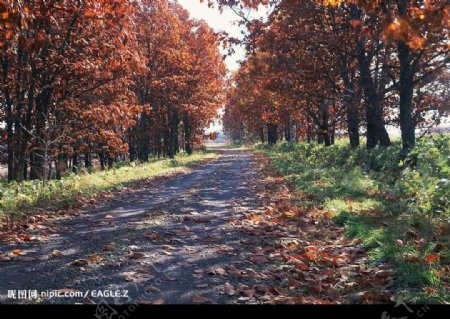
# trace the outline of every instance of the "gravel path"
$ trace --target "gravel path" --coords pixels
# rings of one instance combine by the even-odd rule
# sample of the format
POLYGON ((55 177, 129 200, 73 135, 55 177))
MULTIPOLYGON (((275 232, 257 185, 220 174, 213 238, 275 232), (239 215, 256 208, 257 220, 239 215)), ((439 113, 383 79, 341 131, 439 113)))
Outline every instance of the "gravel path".
POLYGON ((248 301, 229 290, 224 293, 224 283, 229 282, 235 289, 241 284, 246 284, 246 277, 231 275, 237 268, 244 269, 250 265, 247 257, 254 239, 244 237, 251 236, 237 230, 229 221, 247 209, 258 208, 254 186, 260 177, 253 167, 257 162, 250 152, 235 150, 221 150, 221 154, 216 160, 196 168, 191 172, 173 177, 165 181, 153 182, 146 187, 114 199, 93 210, 60 222, 61 230, 46 243, 31 243, 14 247, 0 245, 0 251, 19 249, 26 251, 31 260, 0 262, 0 303, 100 303, 103 299, 110 303, 169 303, 173 304, 200 303, 234 303, 248 301), (64 298, 40 298, 33 300, 8 298, 8 291, 20 289, 43 291, 58 290, 63 293, 67 292, 82 293, 84 297, 64 298), (100 290, 121 293, 120 297, 93 296, 91 292, 100 290))

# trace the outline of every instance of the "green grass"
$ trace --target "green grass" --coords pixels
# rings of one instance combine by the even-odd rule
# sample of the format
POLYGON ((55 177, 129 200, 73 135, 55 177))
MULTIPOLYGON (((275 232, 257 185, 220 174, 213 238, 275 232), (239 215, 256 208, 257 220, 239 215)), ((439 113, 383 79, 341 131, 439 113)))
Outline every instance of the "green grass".
POLYGON ((60 207, 73 203, 75 199, 81 196, 86 197, 91 197, 101 192, 110 190, 116 188, 121 188, 138 181, 149 179, 158 175, 177 172, 196 164, 204 160, 215 158, 217 154, 211 151, 203 152, 198 151, 190 156, 184 153, 177 156, 174 160, 166 159, 140 164, 120 163, 106 171, 100 171, 89 174, 71 174, 60 180, 50 180, 47 185, 43 185, 41 181, 26 181, 20 184, 4 182, 0 184, 0 221, 5 216, 10 216, 14 219, 20 219, 25 212, 32 212, 38 209, 54 210, 60 207))
POLYGON ((309 205, 332 213, 334 221, 345 229, 346 235, 350 238, 358 238, 368 250, 369 258, 368 263, 372 265, 382 262, 394 264, 396 272, 395 293, 412 302, 446 303, 450 302, 448 294, 450 255, 448 249, 450 242, 449 238, 450 204, 450 135, 434 135, 422 138, 405 161, 401 161, 400 150, 400 141, 395 141, 391 147, 368 150, 363 147, 352 149, 342 140, 328 148, 312 144, 302 143, 281 143, 275 146, 257 145, 256 149, 269 157, 273 166, 302 194, 310 201, 309 205), (427 256, 437 256, 437 261, 427 262, 427 256))

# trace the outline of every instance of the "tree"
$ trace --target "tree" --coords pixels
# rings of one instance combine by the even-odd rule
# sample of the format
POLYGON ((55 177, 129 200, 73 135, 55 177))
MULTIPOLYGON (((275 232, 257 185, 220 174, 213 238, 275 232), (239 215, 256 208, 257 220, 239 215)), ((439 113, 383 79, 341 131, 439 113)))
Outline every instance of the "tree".
MULTIPOLYGON (((133 110, 133 97, 127 89, 127 78, 137 63, 133 49, 134 40, 127 29, 131 24, 130 17, 134 9, 128 1, 66 1, 63 6, 57 1, 45 1, 35 0, 2 7, 2 29, 5 33, 0 60, 3 75, 1 83, 1 104, 7 109, 8 153, 8 163, 9 179, 24 180, 27 172, 27 156, 31 167, 30 178, 42 178, 44 170, 44 147, 41 142, 47 133, 49 114, 54 114, 58 123, 57 127, 72 127, 72 143, 79 143, 73 136, 77 135, 77 118, 90 117, 85 108, 98 109, 120 108, 125 114, 130 115, 133 110)), ((65 144, 58 147, 62 155, 74 146, 65 144)), ((97 119, 108 117, 107 112, 97 112, 97 119)), ((96 131, 100 139, 106 139, 108 134, 96 131)), ((116 143, 117 151, 123 146, 116 143)), ((94 139, 88 135, 87 139, 94 139)))
MULTIPOLYGON (((331 145, 336 129, 346 129, 352 146, 359 146, 359 125, 366 124, 367 147, 388 146, 390 142, 385 123, 400 123, 404 151, 408 151, 414 143, 416 126, 421 120, 421 125, 431 118, 438 119, 445 97, 434 99, 434 104, 423 102, 427 90, 446 92, 442 85, 449 62, 448 33, 448 22, 449 6, 448 1, 307 1, 269 1, 275 7, 267 23, 246 21, 250 33, 244 41, 247 45, 248 56, 237 78, 245 79, 247 64, 258 60, 258 67, 254 67, 252 78, 257 78, 257 90, 252 91, 256 97, 270 97, 271 112, 278 120, 283 119, 285 126, 293 126, 292 118, 305 127, 304 132, 317 132, 319 142, 331 145), (365 106, 363 120, 361 104, 365 106)), ((233 93, 247 99, 246 103, 237 103, 239 97, 232 97, 234 114, 239 114, 245 124, 245 112, 254 115, 247 104, 252 103, 254 108, 259 107, 254 98, 248 96, 248 90, 240 90, 241 83, 233 93), (241 112, 235 111, 239 104, 241 112)), ((221 6, 230 6, 238 10, 244 10, 268 3, 267 1, 216 1, 221 6)), ((260 117, 262 121, 268 117, 264 111, 260 117)))
POLYGON ((219 37, 203 22, 190 19, 186 11, 178 5, 165 1, 149 1, 138 15, 139 42, 143 44, 140 48, 141 54, 147 61, 146 74, 137 77, 133 86, 141 104, 145 106, 138 126, 133 128, 132 139, 136 145, 131 147, 131 154, 137 150, 139 160, 144 161, 148 160, 150 141, 153 141, 153 152, 158 154, 162 153, 172 158, 180 150, 180 129, 183 129, 184 150, 188 153, 192 153, 194 144, 198 136, 203 136, 202 131, 217 114, 217 110, 221 106, 224 87, 225 66, 218 50, 218 43, 219 37))
POLYGON ((79 167, 79 158, 84 157, 85 166, 91 166, 93 160, 99 160, 102 168, 109 166, 117 159, 130 155, 130 159, 148 160, 150 151, 172 157, 179 151, 180 130, 183 124, 185 150, 190 153, 203 128, 214 118, 222 102, 225 68, 217 46, 219 38, 206 24, 189 19, 188 14, 177 4, 166 0, 150 1, 121 0, 91 1, 83 0, 55 1, 32 0, 0 3, 0 97, 1 115, 6 125, 6 139, 8 159, 8 178, 18 180, 44 178, 47 167, 45 160, 49 151, 55 159, 55 165, 63 171, 70 162, 79 167), (44 142, 49 136, 60 136, 63 131, 65 136, 52 143, 51 151, 44 142))

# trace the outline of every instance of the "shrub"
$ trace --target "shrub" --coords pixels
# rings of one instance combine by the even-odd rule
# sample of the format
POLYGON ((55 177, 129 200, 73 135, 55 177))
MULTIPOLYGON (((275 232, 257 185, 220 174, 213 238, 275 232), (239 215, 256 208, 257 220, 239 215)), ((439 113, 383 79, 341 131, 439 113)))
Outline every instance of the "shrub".
POLYGON ((388 148, 377 147, 369 150, 364 147, 352 148, 341 141, 330 147, 306 143, 281 143, 273 146, 257 145, 258 149, 270 157, 273 166, 302 193, 308 193, 312 199, 310 203, 314 208, 322 208, 334 214, 333 220, 344 228, 347 236, 359 238, 368 251, 369 258, 368 263, 373 264, 384 261, 392 263, 397 271, 397 287, 399 294, 411 301, 424 302, 450 302, 446 293, 446 265, 450 259, 448 249, 450 193, 450 135, 429 135, 419 139, 416 145, 406 157, 402 154, 400 142, 396 141, 388 148), (438 261, 431 263, 426 262, 426 256, 438 256, 438 261), (409 286, 406 294, 404 285, 409 286))

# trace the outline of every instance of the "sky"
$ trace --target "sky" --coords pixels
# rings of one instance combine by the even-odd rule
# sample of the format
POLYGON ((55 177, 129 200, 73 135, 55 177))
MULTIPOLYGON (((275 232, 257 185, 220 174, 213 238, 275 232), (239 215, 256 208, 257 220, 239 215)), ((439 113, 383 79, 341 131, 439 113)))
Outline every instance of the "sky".
MULTIPOLYGON (((178 0, 178 2, 189 12, 191 17, 200 20, 205 20, 213 30, 217 32, 222 31, 226 31, 231 37, 242 38, 242 32, 244 31, 244 27, 239 26, 236 22, 239 18, 231 9, 225 9, 222 13, 216 8, 209 8, 206 2, 201 3, 200 0, 178 0)), ((239 67, 239 62, 245 58, 245 50, 241 47, 235 47, 235 53, 227 58, 225 62, 230 72, 236 71, 239 67)), ((257 11, 253 10, 250 14, 250 18, 264 18, 268 16, 267 10, 263 8, 257 11)), ((227 53, 224 50, 223 53, 227 53)))

